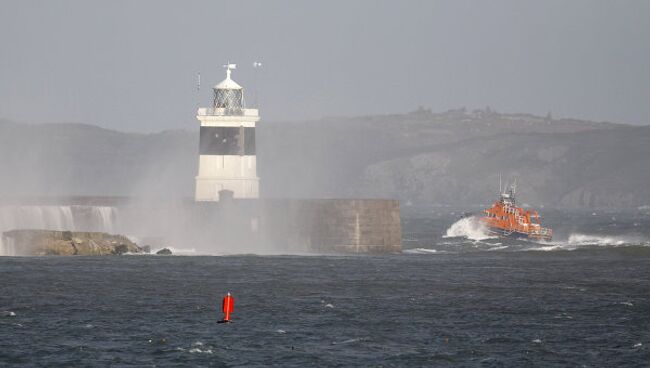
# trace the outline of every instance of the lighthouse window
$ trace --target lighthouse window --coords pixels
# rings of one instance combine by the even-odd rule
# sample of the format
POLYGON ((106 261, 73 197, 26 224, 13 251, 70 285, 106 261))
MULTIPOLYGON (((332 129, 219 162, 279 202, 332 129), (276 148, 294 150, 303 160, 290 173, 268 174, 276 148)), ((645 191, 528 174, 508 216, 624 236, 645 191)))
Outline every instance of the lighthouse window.
POLYGON ((201 155, 221 155, 238 154, 239 128, 235 127, 201 127, 200 134, 200 145, 199 150, 201 155))
POLYGON ((255 155, 255 129, 252 127, 201 127, 200 134, 200 144, 199 151, 201 155, 255 155))

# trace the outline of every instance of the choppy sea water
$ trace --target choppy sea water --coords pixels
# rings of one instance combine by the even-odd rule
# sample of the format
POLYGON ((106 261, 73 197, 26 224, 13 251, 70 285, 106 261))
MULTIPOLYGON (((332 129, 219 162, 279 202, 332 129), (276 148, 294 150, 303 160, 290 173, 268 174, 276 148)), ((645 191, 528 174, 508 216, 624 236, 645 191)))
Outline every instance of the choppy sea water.
POLYGON ((503 239, 491 236, 478 219, 482 215, 479 208, 466 208, 426 207, 407 206, 402 209, 403 247, 409 253, 460 253, 489 251, 508 252, 512 251, 557 252, 596 250, 612 250, 618 248, 636 248, 638 253, 650 252, 650 207, 646 206, 626 211, 599 210, 579 211, 542 210, 542 226, 553 228, 553 240, 549 242, 534 242, 518 239, 503 239))
MULTIPOLYGON (((647 366, 650 359, 650 249, 642 240, 647 227, 642 213, 623 218, 609 237, 635 236, 636 242, 628 243, 564 245, 536 252, 529 249, 550 246, 520 243, 495 245, 498 239, 473 240, 446 234, 457 220, 451 213, 422 215, 407 212, 404 228, 405 245, 413 249, 402 254, 379 256, 200 256, 38 257, 28 258, 0 257, 0 366, 24 365, 73 366, 419 366, 647 366), (234 324, 218 324, 221 297, 229 290, 235 296, 234 324)), ((601 237, 611 223, 611 215, 609 219, 576 221, 566 237, 578 232, 601 237)))

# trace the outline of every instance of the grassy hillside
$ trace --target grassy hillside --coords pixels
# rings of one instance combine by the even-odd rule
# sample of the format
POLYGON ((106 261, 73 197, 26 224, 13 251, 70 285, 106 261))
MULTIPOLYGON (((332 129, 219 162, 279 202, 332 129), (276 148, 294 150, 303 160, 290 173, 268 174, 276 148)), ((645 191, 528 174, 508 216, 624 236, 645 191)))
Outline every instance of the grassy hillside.
MULTIPOLYGON (((350 118, 329 118, 307 122, 260 122, 257 131, 258 165, 263 195, 273 197, 391 197, 406 201, 445 204, 483 204, 493 200, 498 186, 498 175, 518 177, 521 201, 534 205, 577 207, 613 206, 618 207, 634 207, 650 203, 650 128, 575 120, 558 120, 522 114, 501 114, 487 110, 475 111, 455 110, 439 114, 420 110, 409 114, 350 118)), ((0 168, 3 173, 0 183, 0 196, 39 195, 118 195, 191 196, 197 168, 198 132, 172 131, 153 134, 129 134, 78 124, 56 124, 34 125, 0 122, 0 168)))

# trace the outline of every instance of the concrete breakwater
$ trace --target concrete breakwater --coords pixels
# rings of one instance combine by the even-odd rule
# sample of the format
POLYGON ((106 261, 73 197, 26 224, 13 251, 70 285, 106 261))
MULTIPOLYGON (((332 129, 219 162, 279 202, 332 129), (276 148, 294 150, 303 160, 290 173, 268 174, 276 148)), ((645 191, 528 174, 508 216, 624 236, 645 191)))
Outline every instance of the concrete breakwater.
MULTIPOLYGON (((31 200, 29 206, 10 205, 0 206, 0 232, 18 229, 43 229, 65 231, 94 231, 125 234, 137 239, 139 245, 150 245, 152 249, 166 247, 187 249, 200 254, 266 254, 381 253, 401 251, 401 230, 399 202, 392 200, 358 199, 227 199, 220 202, 196 202, 188 200, 168 201, 151 201, 106 197, 72 197, 68 198, 31 200)), ((0 243, 0 255, 8 249, 0 243)))

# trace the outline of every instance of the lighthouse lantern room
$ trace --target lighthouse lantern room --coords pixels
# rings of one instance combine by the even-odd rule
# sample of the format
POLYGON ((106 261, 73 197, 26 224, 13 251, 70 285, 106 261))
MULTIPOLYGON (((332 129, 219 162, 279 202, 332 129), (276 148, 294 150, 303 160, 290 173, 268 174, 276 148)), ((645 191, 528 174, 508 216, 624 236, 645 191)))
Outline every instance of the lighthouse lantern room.
POLYGON ((198 108, 197 117, 200 123, 199 168, 196 178, 195 201, 219 201, 220 193, 224 190, 231 191, 234 198, 259 198, 259 179, 256 171, 255 126, 259 118, 258 109, 246 109, 243 88, 231 79, 232 70, 236 68, 236 64, 226 64, 226 78, 214 87, 213 106, 206 108, 198 108))

